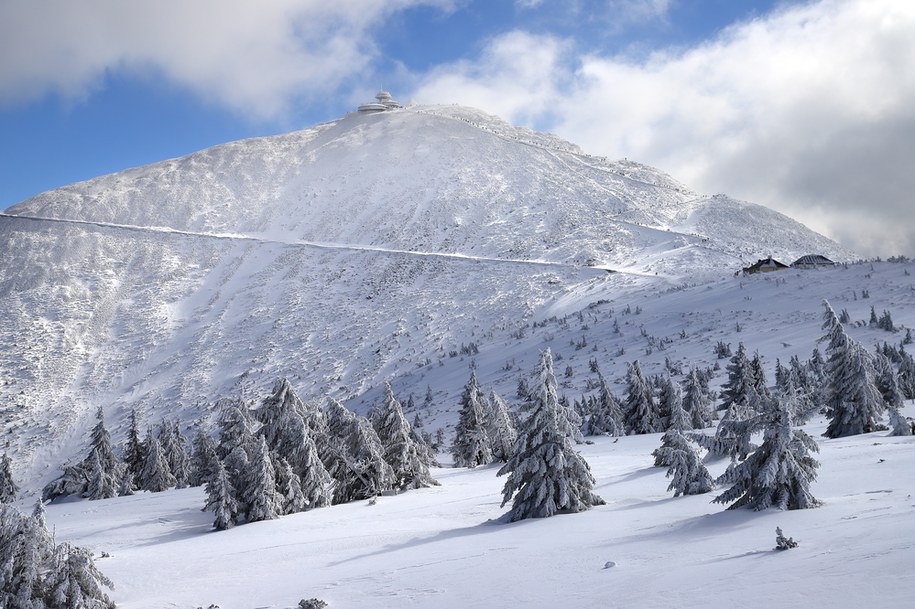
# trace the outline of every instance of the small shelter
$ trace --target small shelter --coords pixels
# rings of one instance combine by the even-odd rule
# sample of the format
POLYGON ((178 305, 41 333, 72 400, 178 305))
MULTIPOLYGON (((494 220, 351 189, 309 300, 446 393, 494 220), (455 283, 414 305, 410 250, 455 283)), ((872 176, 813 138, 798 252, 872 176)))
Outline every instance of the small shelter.
POLYGON ((770 256, 765 259, 758 260, 757 263, 743 269, 744 274, 764 273, 781 270, 789 268, 788 266, 776 260, 775 260, 770 256))
POLYGON ((791 264, 791 268, 806 269, 812 269, 830 267, 835 266, 835 263, 822 255, 816 254, 809 254, 801 257, 791 264))

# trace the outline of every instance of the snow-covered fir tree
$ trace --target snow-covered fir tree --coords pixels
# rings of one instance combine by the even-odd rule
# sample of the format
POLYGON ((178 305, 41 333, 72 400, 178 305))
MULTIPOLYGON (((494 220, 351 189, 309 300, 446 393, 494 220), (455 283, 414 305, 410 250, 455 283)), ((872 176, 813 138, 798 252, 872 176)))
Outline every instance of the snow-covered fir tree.
POLYGON ((122 462, 115 456, 111 441, 111 436, 104 424, 104 413, 100 406, 96 414, 98 421, 91 433, 89 455, 82 465, 88 476, 87 488, 84 494, 90 499, 104 499, 117 496, 126 469, 122 462))
POLYGON ((332 500, 332 492, 334 481, 321 459, 316 445, 310 434, 306 433, 303 437, 302 447, 295 455, 297 466, 291 469, 300 480, 300 484, 307 509, 328 506, 332 500))
POLYGON ((561 421, 563 431, 570 440, 578 444, 584 443, 584 438, 581 430, 583 421, 582 417, 565 396, 560 396, 559 399, 560 412, 562 416, 561 421))
POLYGON ((587 431, 586 435, 601 435, 620 436, 625 435, 625 427, 623 421, 623 412, 619 401, 611 391, 603 375, 598 370, 598 397, 594 400, 590 415, 585 423, 587 431))
POLYGON ((131 409, 130 422, 125 443, 123 449, 123 461, 126 467, 126 474, 130 479, 131 483, 135 488, 139 487, 139 476, 146 458, 146 448, 140 434, 138 415, 136 409, 131 409))
POLYGON ((874 357, 875 371, 875 383, 882 396, 889 413, 889 422, 892 436, 905 436, 912 435, 912 426, 900 410, 904 407, 904 397, 898 385, 896 372, 890 360, 879 351, 874 357))
POLYGON ((560 408, 551 352, 548 348, 542 352, 537 370, 538 383, 531 393, 532 405, 524 427, 519 434, 512 457, 499 471, 499 475, 509 474, 503 489, 503 505, 512 500, 510 516, 512 521, 529 518, 548 517, 560 512, 577 512, 605 502, 593 492, 594 480, 587 463, 573 448, 564 430, 566 422, 560 408))
POLYGON ((399 402, 394 396, 390 383, 385 382, 383 400, 380 410, 376 430, 384 450, 384 459, 393 469, 395 477, 394 486, 399 489, 421 488, 439 484, 429 473, 429 464, 423 459, 423 451, 418 448, 412 434, 410 425, 405 416, 399 402))
POLYGON ((95 567, 91 552, 86 549, 63 542, 55 550, 55 566, 48 579, 47 585, 49 590, 49 605, 53 607, 62 607, 77 609, 115 609, 115 604, 104 591, 102 587, 113 588, 114 584, 95 567))
POLYGON ((181 431, 177 421, 171 422, 166 420, 161 423, 158 433, 158 438, 163 451, 163 455, 176 482, 176 488, 184 488, 188 486, 191 477, 189 460, 186 447, 187 441, 181 431))
POLYGON ((810 486, 815 479, 819 463, 809 453, 819 451, 816 442, 804 432, 792 429, 791 414, 785 405, 774 399, 766 412, 756 415, 764 429, 763 442, 746 460, 732 463, 715 483, 731 487, 713 499, 719 503, 730 503, 728 510, 745 507, 757 510, 773 507, 792 510, 816 507, 819 503, 810 492, 810 486))
POLYGON ((753 389, 757 395, 766 396, 770 395, 766 378, 765 371, 763 366, 761 357, 757 351, 750 360, 749 365, 753 383, 753 389))
POLYGON ((220 400, 216 406, 221 407, 219 422, 219 441, 217 445, 217 453, 227 471, 232 484, 239 494, 245 486, 245 473, 247 469, 249 460, 249 453, 254 451, 254 423, 251 418, 248 410, 243 403, 237 400, 220 400))
POLYGON ((11 503, 16 500, 19 489, 13 480, 12 473, 11 460, 5 452, 0 460, 0 503, 11 503))
POLYGON ((667 414, 666 429, 675 429, 681 431, 693 429, 692 420, 690 416, 683 407, 682 395, 680 389, 667 377, 664 382, 663 403, 663 409, 667 414))
POLYGON ((375 497, 384 491, 392 489, 394 485, 394 473, 391 467, 384 459, 381 441, 368 419, 355 415, 335 399, 328 399, 325 411, 328 427, 328 437, 332 440, 328 444, 326 467, 335 481, 333 492, 333 503, 341 503, 362 499, 369 499, 375 497))
POLYGON ((626 380, 626 396, 624 404, 624 424, 629 434, 646 434, 661 431, 661 424, 654 399, 652 388, 642 374, 639 361, 636 360, 628 364, 626 380))
POLYGON ((662 437, 662 445, 651 454, 655 457, 655 466, 668 466, 666 477, 673 477, 667 491, 674 491, 674 496, 698 494, 709 492, 713 489, 713 479, 699 457, 696 449, 691 445, 686 437, 677 429, 672 427, 662 437))
POLYGON ((713 421, 713 415, 710 402, 705 391, 697 370, 692 367, 685 380, 682 404, 683 409, 687 412, 690 418, 691 426, 694 429, 702 429, 710 426, 713 421))
POLYGON ((46 580, 53 566, 54 548, 51 536, 37 517, 27 517, 12 505, 0 504, 0 607, 21 609, 44 609, 49 606, 46 602, 49 598, 48 589, 46 580))
POLYGON ((295 473, 287 461, 274 453, 272 457, 273 466, 275 473, 275 482, 281 515, 286 515, 304 511, 308 504, 302 489, 300 477, 295 473))
POLYGON ((139 489, 154 492, 161 492, 175 486, 177 482, 171 471, 158 438, 153 436, 151 429, 147 434, 145 442, 148 448, 146 460, 140 474, 139 489))
POLYGON ((707 436, 703 434, 690 434, 691 439, 714 455, 728 456, 732 459, 743 460, 758 447, 752 441, 753 435, 761 429, 761 420, 759 413, 765 411, 770 398, 766 398, 752 394, 753 405, 746 405, 740 402, 732 402, 721 418, 715 432, 714 436, 707 436))
POLYGON ((193 447, 190 464, 191 477, 189 482, 193 486, 197 486, 207 483, 216 470, 216 463, 219 459, 216 442, 209 434, 205 433, 202 429, 198 429, 194 436, 193 447))
POLYGON ((492 448, 493 460, 505 462, 511 457, 513 446, 517 438, 517 434, 508 405, 503 398, 491 390, 489 398, 489 418, 487 422, 487 427, 492 448))
POLYGON ((55 546, 53 539, 41 520, 41 516, 26 516, 10 505, 2 504, 0 508, 0 607, 12 609, 112 609, 114 605, 102 588, 114 585, 97 569, 89 551, 66 543, 55 546))
POLYGON ((85 496, 91 500, 105 499, 117 496, 118 488, 113 485, 109 472, 106 472, 103 467, 97 450, 93 450, 88 461, 88 470, 89 480, 87 489, 85 496))
POLYGON ((489 410, 489 406, 485 402, 486 398, 476 379, 475 371, 471 370, 470 377, 464 388, 460 403, 459 417, 455 429, 455 436, 452 446, 452 455, 455 467, 462 467, 473 468, 479 465, 485 465, 493 462, 492 445, 486 422, 486 414, 489 410))
POLYGON ((267 446, 265 438, 261 437, 256 443, 246 470, 244 487, 239 491, 239 504, 244 513, 246 522, 254 522, 277 518, 282 512, 276 485, 276 475, 267 446))
POLYGON ((213 527, 217 530, 225 530, 235 525, 238 517, 238 503, 236 499, 236 492, 231 482, 229 475, 221 461, 217 459, 212 465, 213 469, 206 483, 207 500, 204 510, 214 511, 214 517, 213 527))
POLYGON ((91 431, 88 455, 78 464, 65 466, 62 475, 50 483, 43 489, 42 496, 46 501, 60 496, 73 495, 89 496, 89 486, 93 485, 93 499, 114 497, 122 487, 121 483, 126 474, 126 467, 113 453, 110 434, 104 424, 103 408, 98 408, 96 414, 98 422, 91 431), (94 475, 94 481, 89 478, 94 475))
POLYGON ((304 425, 304 419, 302 415, 305 409, 304 404, 297 395, 289 382, 286 378, 280 378, 275 383, 271 395, 264 399, 259 408, 255 412, 256 418, 263 424, 258 433, 263 435, 270 450, 279 451, 279 445, 289 443, 283 432, 292 425, 297 430, 304 425), (299 419, 293 423, 291 419, 299 419))
POLYGON ((828 379, 828 391, 826 404, 829 421, 825 435, 830 438, 834 438, 871 432, 876 430, 877 424, 884 408, 883 398, 875 385, 875 374, 869 353, 859 344, 848 336, 828 302, 824 300, 824 318, 823 329, 827 331, 824 339, 828 341, 826 349, 826 375, 828 379))
POLYGON ((786 377, 781 386, 777 387, 776 391, 778 399, 783 403, 791 415, 793 424, 798 425, 804 425, 819 409, 818 405, 813 402, 810 397, 803 389, 798 386, 793 371, 787 371, 786 377))
POLYGON ((905 349, 903 344, 900 349, 900 361, 898 369, 898 382, 900 390, 906 399, 915 399, 915 359, 905 349))
POLYGON ((756 378, 756 374, 750 360, 747 356, 744 344, 740 342, 737 350, 731 358, 726 368, 728 376, 727 381, 722 385, 720 409, 725 410, 735 404, 746 407, 750 405, 757 393, 757 386, 761 380, 756 378))

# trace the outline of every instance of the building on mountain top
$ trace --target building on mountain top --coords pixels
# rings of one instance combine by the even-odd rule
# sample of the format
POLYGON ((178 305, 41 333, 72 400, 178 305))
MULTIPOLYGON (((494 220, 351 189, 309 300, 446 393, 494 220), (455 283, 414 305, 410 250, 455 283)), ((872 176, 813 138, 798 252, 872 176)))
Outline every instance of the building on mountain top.
POLYGON ((358 107, 358 111, 364 113, 374 113, 403 108, 403 105, 393 99, 390 93, 381 89, 375 96, 376 101, 363 104, 358 107))
POLYGON ((791 268, 808 269, 814 269, 818 268, 831 267, 835 266, 835 263, 822 255, 816 254, 808 254, 801 257, 791 264, 791 268))
POLYGON ((776 260, 775 260, 770 256, 765 259, 758 260, 757 262, 749 267, 743 268, 742 270, 744 274, 752 274, 762 272, 764 273, 781 270, 789 268, 788 266, 776 260))

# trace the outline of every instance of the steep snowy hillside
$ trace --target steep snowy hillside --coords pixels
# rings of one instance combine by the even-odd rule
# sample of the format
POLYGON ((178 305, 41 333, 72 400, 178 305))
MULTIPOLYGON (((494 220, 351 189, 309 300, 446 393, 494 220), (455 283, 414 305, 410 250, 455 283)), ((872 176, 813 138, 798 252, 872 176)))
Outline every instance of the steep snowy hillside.
MULTIPOLYGON (((202 232, 241 234, 279 241, 373 246, 389 249, 559 262, 624 265, 638 258, 641 250, 670 240, 671 236, 642 230, 641 226, 670 230, 677 219, 696 214, 710 204, 715 216, 722 207, 717 199, 707 201, 656 170, 630 163, 612 163, 583 154, 576 147, 555 138, 512 127, 498 119, 467 108, 437 107, 376 114, 352 113, 339 120, 304 131, 225 144, 181 158, 125 171, 41 194, 8 210, 10 214, 202 232)), ((779 215, 752 205, 731 206, 728 227, 736 220, 748 229, 740 235, 717 234, 714 223, 699 223, 705 234, 680 236, 683 245, 702 244, 730 257, 764 250, 788 257, 811 251, 842 257, 841 248, 779 215)))
POLYGON ((629 161, 613 162, 590 156, 558 138, 519 129, 472 109, 440 106, 369 115, 356 114, 301 132, 237 142, 44 193, 10 208, 0 221, 0 402, 10 450, 33 481, 53 475, 45 468, 79 452, 96 406, 102 406, 118 438, 130 407, 151 423, 177 415, 187 426, 210 412, 216 399, 230 394, 257 399, 277 376, 288 376, 305 398, 337 397, 363 408, 383 379, 412 378, 400 388, 419 394, 430 383, 423 377, 433 366, 446 369, 440 396, 450 400, 468 366, 457 357, 464 343, 480 344, 501 365, 538 345, 513 342, 533 321, 641 290, 651 293, 724 276, 768 253, 790 260, 810 251, 841 259, 851 256, 839 246, 785 217, 755 205, 694 193, 659 171, 629 161))

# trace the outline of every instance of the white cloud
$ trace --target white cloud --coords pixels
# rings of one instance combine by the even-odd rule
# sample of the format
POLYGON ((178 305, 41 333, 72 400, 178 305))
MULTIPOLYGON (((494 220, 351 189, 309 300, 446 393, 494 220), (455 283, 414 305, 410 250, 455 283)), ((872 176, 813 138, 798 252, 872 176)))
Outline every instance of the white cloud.
POLYGON ((568 49, 563 41, 549 36, 537 36, 522 32, 509 32, 491 41, 477 62, 463 61, 432 71, 411 97, 424 103, 451 103, 459 100, 463 104, 486 109, 495 114, 517 121, 530 123, 550 112, 550 104, 560 95, 557 77, 564 73, 558 62, 568 49))
POLYGON ((151 69, 206 99, 248 115, 264 118, 279 116, 296 96, 323 96, 368 67, 377 55, 369 31, 393 13, 415 4, 450 6, 450 0, 326 0, 157 0, 153 2, 126 2, 122 0, 4 0, 0 5, 0 105, 34 100, 52 92, 72 99, 87 96, 108 74, 129 71, 148 73, 151 69))
POLYGON ((415 96, 420 103, 433 94, 436 99, 475 104, 515 121, 553 130, 591 152, 649 162, 704 192, 724 192, 781 210, 865 253, 915 252, 915 173, 909 168, 915 156, 915 3, 886 0, 827 0, 788 8, 729 29, 713 41, 685 51, 658 52, 644 60, 575 54, 571 43, 515 32, 494 41, 478 61, 442 67, 429 74, 415 96))

